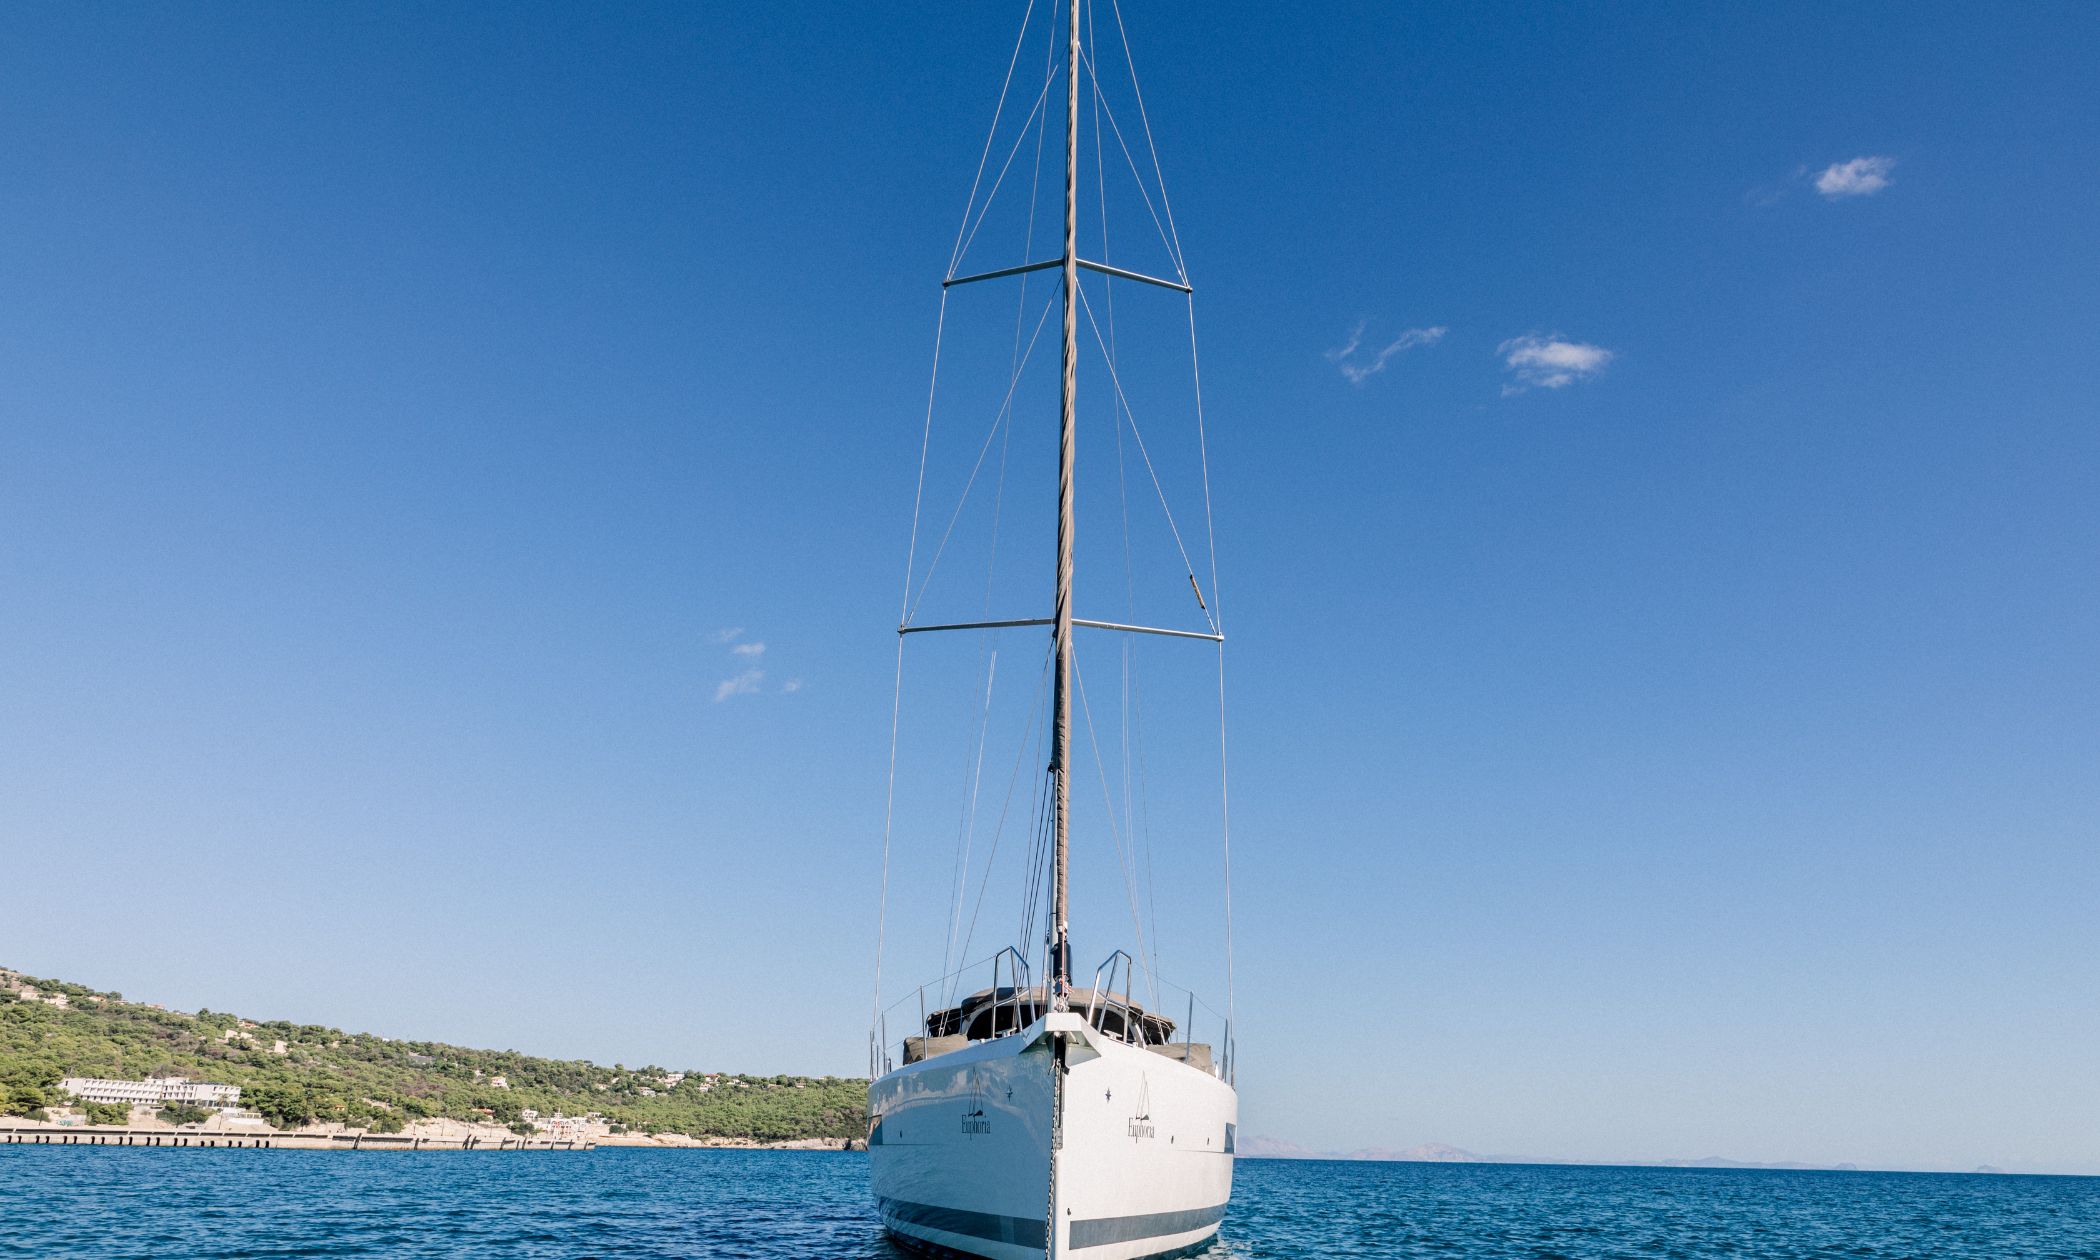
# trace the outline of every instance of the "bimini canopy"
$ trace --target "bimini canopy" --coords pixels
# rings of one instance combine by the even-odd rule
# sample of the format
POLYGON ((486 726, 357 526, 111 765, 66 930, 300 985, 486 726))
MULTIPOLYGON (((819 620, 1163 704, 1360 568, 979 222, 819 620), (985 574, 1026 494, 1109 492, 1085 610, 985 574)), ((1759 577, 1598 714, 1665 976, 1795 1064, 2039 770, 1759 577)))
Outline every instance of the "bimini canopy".
MULTIPOLYGON (((1049 1008, 1049 994, 1043 986, 1017 987, 1004 986, 974 992, 955 1006, 928 1015, 926 1031, 929 1037, 961 1036, 970 1041, 983 1041, 1022 1030, 1037 1020, 1049 1008)), ((1070 991, 1068 1005, 1073 1012, 1091 1016, 1090 1023, 1106 1035, 1137 1045, 1162 1045, 1171 1041, 1176 1025, 1171 1020, 1144 1010, 1122 993, 1082 988, 1070 991)))

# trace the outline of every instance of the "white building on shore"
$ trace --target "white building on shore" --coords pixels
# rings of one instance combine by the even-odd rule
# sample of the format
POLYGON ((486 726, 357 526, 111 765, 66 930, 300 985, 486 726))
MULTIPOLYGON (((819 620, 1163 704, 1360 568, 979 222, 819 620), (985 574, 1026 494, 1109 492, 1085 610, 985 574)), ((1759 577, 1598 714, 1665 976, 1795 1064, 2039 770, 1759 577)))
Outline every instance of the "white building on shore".
POLYGON ((172 1076, 150 1078, 144 1081, 72 1077, 64 1078, 59 1084, 62 1090, 84 1101, 107 1104, 146 1105, 162 1106, 176 1104, 213 1108, 225 1108, 237 1105, 240 1093, 239 1086, 195 1081, 172 1076))
POLYGON ((535 1112, 527 1111, 523 1117, 537 1133, 554 1141, 583 1141, 607 1136, 610 1127, 600 1113, 593 1112, 581 1117, 568 1117, 557 1114, 550 1117, 541 1117, 535 1112))

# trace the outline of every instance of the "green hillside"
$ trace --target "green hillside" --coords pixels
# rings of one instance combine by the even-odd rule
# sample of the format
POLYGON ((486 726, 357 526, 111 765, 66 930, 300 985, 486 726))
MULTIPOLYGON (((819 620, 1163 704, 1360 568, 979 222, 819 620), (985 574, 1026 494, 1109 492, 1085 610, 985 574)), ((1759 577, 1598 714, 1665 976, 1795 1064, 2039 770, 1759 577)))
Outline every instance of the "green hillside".
POLYGON ((0 1114, 19 1116, 68 1101, 56 1085, 66 1075, 137 1079, 158 1071, 242 1086, 241 1102, 282 1128, 330 1120, 392 1133, 417 1118, 438 1117, 517 1124, 526 1108, 546 1115, 598 1113, 635 1131, 768 1141, 864 1137, 867 1083, 858 1079, 689 1074, 672 1084, 665 1068, 612 1066, 349 1033, 321 1026, 250 1020, 206 1009, 190 1014, 127 1001, 120 995, 0 969, 0 1114), (62 993, 64 1009, 45 1000, 62 993))

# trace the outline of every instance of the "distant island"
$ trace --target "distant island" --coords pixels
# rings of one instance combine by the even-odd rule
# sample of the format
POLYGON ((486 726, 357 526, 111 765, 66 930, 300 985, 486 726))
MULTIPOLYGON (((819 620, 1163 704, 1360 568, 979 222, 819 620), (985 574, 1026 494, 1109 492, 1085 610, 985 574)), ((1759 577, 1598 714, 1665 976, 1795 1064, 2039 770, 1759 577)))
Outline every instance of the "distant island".
POLYGON ((1454 1163, 1484 1163, 1498 1161, 1442 1143, 1426 1143, 1404 1149, 1368 1148, 1347 1152, 1316 1152, 1292 1142, 1255 1135, 1239 1138, 1236 1152, 1244 1158, 1258 1158, 1454 1163))
MULTIPOLYGON (((1445 1163, 1503 1163, 1548 1164, 1582 1163, 1577 1161, 1481 1155, 1445 1144, 1432 1142, 1402 1149, 1368 1148, 1345 1152, 1317 1152, 1288 1141, 1252 1135, 1239 1140, 1238 1153, 1245 1158, 1260 1158, 1445 1163)), ((1718 1169, 1750 1169, 1816 1171, 1859 1171, 1858 1165, 1850 1163, 1827 1165, 1792 1162, 1763 1162, 1741 1161, 1712 1156, 1695 1159, 1638 1160, 1612 1161, 1610 1166, 1718 1169)), ((2002 1171, 1986 1166, 1978 1172, 2002 1171)))
POLYGON ((495 1132, 653 1144, 840 1145, 865 1136, 867 1081, 851 1078, 747 1075, 566 1061, 275 1021, 258 1021, 204 1009, 191 1013, 126 1000, 121 994, 0 969, 0 1115, 30 1121, 107 1125, 250 1126, 278 1131, 495 1132))

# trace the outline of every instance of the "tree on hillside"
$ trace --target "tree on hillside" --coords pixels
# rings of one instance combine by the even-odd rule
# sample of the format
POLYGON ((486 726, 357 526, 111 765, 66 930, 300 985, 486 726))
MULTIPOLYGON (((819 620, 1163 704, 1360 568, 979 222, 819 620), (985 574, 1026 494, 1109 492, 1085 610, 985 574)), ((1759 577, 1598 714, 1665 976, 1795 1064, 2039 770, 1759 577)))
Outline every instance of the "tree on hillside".
POLYGON ((172 1125, 197 1124, 209 1119, 212 1113, 208 1110, 187 1104, 171 1103, 160 1109, 158 1115, 161 1120, 172 1125))

